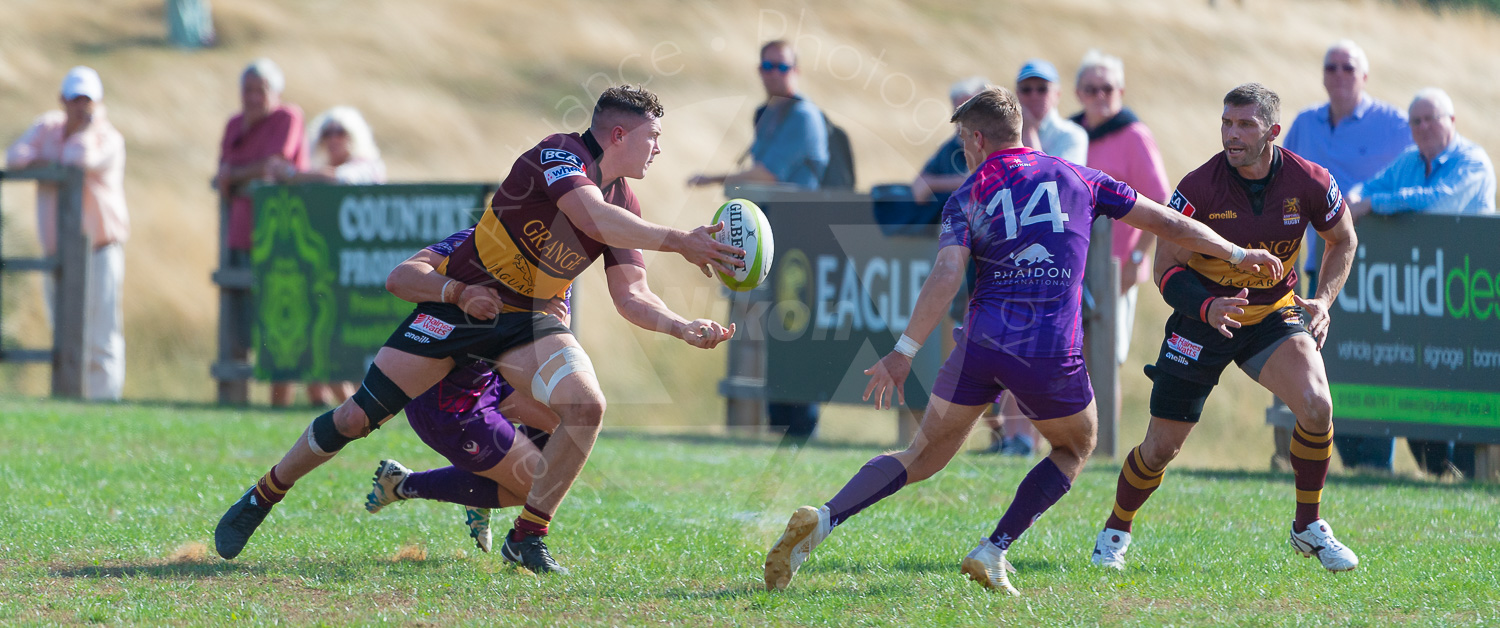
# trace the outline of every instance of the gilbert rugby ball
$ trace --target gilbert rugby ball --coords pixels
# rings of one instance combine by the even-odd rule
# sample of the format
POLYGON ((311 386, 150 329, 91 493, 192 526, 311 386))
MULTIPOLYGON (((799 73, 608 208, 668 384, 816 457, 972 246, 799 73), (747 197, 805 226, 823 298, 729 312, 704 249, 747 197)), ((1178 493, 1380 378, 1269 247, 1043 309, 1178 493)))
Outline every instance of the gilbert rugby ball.
POLYGON ((718 277, 725 286, 735 291, 747 291, 755 288, 766 280, 772 265, 774 250, 773 234, 769 222, 760 208, 750 201, 742 199, 733 199, 718 207, 711 224, 724 223, 724 228, 713 235, 717 241, 743 249, 746 254, 743 259, 746 267, 735 270, 732 274, 717 269, 718 277))

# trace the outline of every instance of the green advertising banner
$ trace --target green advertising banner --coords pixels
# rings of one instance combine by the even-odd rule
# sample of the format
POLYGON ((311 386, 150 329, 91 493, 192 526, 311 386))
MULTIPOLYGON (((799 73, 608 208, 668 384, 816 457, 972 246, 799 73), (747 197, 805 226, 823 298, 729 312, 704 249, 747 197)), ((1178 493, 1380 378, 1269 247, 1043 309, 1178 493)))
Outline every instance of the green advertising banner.
POLYGON ((473 225, 491 187, 480 184, 402 184, 365 186, 311 185, 258 187, 254 193, 256 221, 251 256, 254 331, 257 350, 255 372, 258 379, 277 381, 356 381, 362 378, 369 361, 413 306, 389 294, 383 286, 390 270, 422 248, 473 225))
MULTIPOLYGON (((770 279, 772 298, 766 311, 767 365, 767 396, 771 401, 859 403, 869 378, 862 372, 891 350, 904 330, 937 251, 936 237, 885 236, 874 220, 870 198, 833 200, 817 194, 775 196, 762 204, 774 228, 776 255, 770 279)), ((919 353, 906 386, 908 406, 922 408, 941 363, 940 329, 923 342, 929 348, 919 353)))
POLYGON ((1394 217, 1370 216, 1358 224, 1359 247, 1350 276, 1333 308, 1330 334, 1323 353, 1334 398, 1334 416, 1370 422, 1397 435, 1420 433, 1425 437, 1450 433, 1471 438, 1491 428, 1500 436, 1500 293, 1495 276, 1500 273, 1500 218, 1481 216, 1401 215, 1394 217))

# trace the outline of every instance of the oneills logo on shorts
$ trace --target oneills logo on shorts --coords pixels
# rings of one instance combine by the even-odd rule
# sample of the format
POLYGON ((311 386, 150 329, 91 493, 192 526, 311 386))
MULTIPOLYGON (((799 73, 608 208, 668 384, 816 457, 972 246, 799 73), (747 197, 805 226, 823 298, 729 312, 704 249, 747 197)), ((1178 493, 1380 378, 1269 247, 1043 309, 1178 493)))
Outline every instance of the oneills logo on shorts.
POLYGON ((442 340, 447 338, 455 328, 454 325, 447 323, 426 314, 419 314, 409 327, 437 339, 442 340))
POLYGON ((1203 346, 1188 340, 1175 333, 1171 337, 1167 342, 1168 348, 1184 355, 1194 360, 1199 359, 1203 346))
POLYGON ((477 454, 479 451, 479 446, 474 440, 466 440, 463 444, 463 450, 467 453, 471 455, 477 454))

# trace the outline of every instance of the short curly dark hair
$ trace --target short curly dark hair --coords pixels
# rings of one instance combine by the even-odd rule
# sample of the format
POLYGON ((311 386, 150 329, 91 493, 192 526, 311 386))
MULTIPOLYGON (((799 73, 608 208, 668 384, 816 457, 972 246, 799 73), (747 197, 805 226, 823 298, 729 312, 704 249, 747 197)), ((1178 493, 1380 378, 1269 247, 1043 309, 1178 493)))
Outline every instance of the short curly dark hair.
POLYGON ((1226 94, 1223 101, 1224 106, 1243 106, 1252 105, 1256 107, 1258 117, 1269 126, 1279 125, 1280 103, 1279 96, 1273 91, 1259 83, 1247 83, 1238 86, 1226 94))
POLYGON ((599 97, 593 112, 593 117, 597 122, 603 114, 610 112, 619 112, 654 118, 664 117, 664 109, 656 95, 643 87, 631 85, 618 85, 606 89, 599 97))

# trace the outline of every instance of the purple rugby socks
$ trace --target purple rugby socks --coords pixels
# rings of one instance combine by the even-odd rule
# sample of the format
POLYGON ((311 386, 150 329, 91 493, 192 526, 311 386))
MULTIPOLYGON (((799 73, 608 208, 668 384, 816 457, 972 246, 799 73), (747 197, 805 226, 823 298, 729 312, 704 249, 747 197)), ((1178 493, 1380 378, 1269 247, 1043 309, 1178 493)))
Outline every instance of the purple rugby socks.
POLYGON ((999 521, 989 540, 1004 551, 1049 508, 1071 489, 1071 481, 1050 458, 1043 458, 1028 474, 1019 485, 1014 499, 999 521))
POLYGON ((907 473, 903 464, 897 459, 888 455, 880 455, 870 460, 856 474, 826 505, 831 514, 830 526, 836 526, 864 509, 904 487, 907 480, 907 473))
POLYGON ((501 508, 498 494, 499 486, 495 481, 452 466, 427 471, 412 473, 403 482, 400 487, 400 492, 403 498, 420 498, 455 503, 467 506, 483 508, 501 508))

